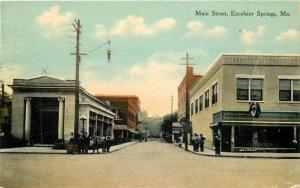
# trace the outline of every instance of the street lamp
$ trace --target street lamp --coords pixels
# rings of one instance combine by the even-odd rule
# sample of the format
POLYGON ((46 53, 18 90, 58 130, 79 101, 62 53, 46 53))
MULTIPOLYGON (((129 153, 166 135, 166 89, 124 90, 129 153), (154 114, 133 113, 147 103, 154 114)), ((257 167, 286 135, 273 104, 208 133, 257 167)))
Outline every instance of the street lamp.
POLYGON ((81 58, 81 55, 87 55, 108 44, 109 46, 107 53, 107 59, 110 60, 111 58, 111 52, 110 45, 110 41, 106 42, 95 48, 91 50, 86 53, 80 53, 80 43, 81 27, 80 20, 76 18, 72 24, 72 25, 74 29, 74 32, 76 32, 76 52, 70 54, 76 56, 76 67, 75 90, 75 106, 74 133, 74 143, 75 147, 77 147, 79 134, 78 133, 79 105, 79 94, 80 90, 79 81, 79 66, 81 58))
POLYGON ((80 120, 82 120, 82 133, 84 134, 85 133, 84 126, 84 121, 88 119, 87 118, 85 115, 81 115, 83 116, 80 116, 80 120))

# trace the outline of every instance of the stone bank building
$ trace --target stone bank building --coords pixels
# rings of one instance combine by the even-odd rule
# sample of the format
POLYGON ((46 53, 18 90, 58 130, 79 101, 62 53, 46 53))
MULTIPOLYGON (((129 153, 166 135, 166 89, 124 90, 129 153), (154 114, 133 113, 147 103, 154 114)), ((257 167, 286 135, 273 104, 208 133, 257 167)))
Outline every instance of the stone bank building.
POLYGON ((206 143, 206 147, 213 147, 213 143, 214 135, 219 133, 221 137, 221 151, 279 151, 300 152, 300 55, 277 55, 221 54, 215 61, 206 73, 198 80, 190 91, 190 112, 193 131, 197 133, 202 133, 207 138, 206 143), (261 113, 254 116, 249 112, 249 104, 254 103, 259 103, 261 113))
MULTIPOLYGON (((75 111, 75 94, 74 90, 75 84, 75 80, 62 80, 46 76, 30 79, 14 79, 13 84, 9 86, 13 89, 12 108, 12 120, 11 133, 15 138, 22 139, 31 144, 54 144, 60 141, 68 141, 74 131, 75 111)), ((112 135, 112 127, 115 114, 111 111, 111 107, 107 104, 96 98, 85 90, 84 88, 80 88, 79 109, 79 128, 78 132, 87 132, 91 135, 105 136, 112 135)))

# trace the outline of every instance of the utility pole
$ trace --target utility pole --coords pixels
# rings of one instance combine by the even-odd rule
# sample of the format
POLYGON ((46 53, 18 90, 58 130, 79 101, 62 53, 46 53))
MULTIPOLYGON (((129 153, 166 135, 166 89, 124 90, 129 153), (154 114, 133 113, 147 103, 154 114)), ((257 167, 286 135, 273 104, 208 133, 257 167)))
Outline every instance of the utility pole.
POLYGON ((188 71, 188 67, 196 64, 191 64, 189 63, 189 59, 193 59, 195 58, 190 58, 188 52, 186 52, 186 57, 182 58, 180 58, 186 60, 186 63, 180 65, 185 65, 186 67, 186 73, 185 78, 186 86, 185 90, 186 96, 186 101, 185 118, 186 118, 185 127, 184 135, 185 149, 187 152, 188 148, 188 131, 190 127, 190 124, 189 119, 190 119, 189 115, 190 111, 189 93, 189 86, 188 71))
POLYGON ((108 41, 93 49, 86 53, 80 53, 80 42, 81 28, 81 24, 79 19, 75 19, 72 24, 73 27, 76 34, 76 51, 75 53, 71 53, 71 55, 75 55, 76 59, 76 66, 75 87, 75 91, 74 89, 75 95, 75 108, 74 127, 74 141, 75 149, 78 145, 78 141, 79 133, 78 135, 79 115, 79 95, 80 91, 79 76, 79 67, 81 59, 81 55, 87 55, 99 49, 108 44, 109 46, 107 53, 107 58, 110 62, 111 58, 111 52, 110 45, 111 41, 108 41))
POLYGON ((172 112, 173 108, 173 95, 171 95, 171 111, 170 124, 170 128, 171 138, 171 142, 173 142, 173 125, 172 127, 173 120, 173 116, 172 112))
POLYGON ((0 111, 2 107, 3 109, 5 105, 4 106, 5 102, 5 86, 3 81, 1 84, 1 92, 2 98, 1 99, 2 101, 1 102, 2 106, 0 106, 0 111))
POLYGON ((75 55, 76 57, 76 68, 75 73, 76 71, 75 84, 75 110, 74 129, 74 145, 77 146, 78 142, 78 138, 79 134, 78 133, 79 115, 79 94, 80 90, 79 81, 79 66, 81 57, 79 56, 86 54, 80 53, 80 44, 81 26, 80 21, 79 19, 75 19, 72 25, 74 29, 74 32, 76 32, 76 51, 75 53, 71 53, 71 55, 75 55))
POLYGON ((172 112, 173 110, 173 95, 171 95, 171 119, 172 121, 172 116, 173 116, 172 112))

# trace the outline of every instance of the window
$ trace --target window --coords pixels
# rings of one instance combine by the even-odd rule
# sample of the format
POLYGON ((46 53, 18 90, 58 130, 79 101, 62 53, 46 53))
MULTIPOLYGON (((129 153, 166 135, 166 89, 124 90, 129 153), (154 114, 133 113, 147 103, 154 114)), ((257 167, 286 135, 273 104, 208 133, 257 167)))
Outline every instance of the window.
POLYGON ((280 79, 279 82, 279 101, 300 101, 300 80, 296 79, 295 80, 291 79, 280 79))
POLYGON ((205 108, 209 107, 209 91, 208 89, 205 93, 205 108))
POLYGON ((300 80, 294 80, 292 81, 293 83, 293 101, 300 101, 300 80))
POLYGON ((191 104, 191 115, 193 115, 193 110, 194 106, 192 102, 191 104))
POLYGON ((202 111, 203 109, 203 96, 202 94, 199 98, 199 111, 202 111))
POLYGON ((242 79, 237 79, 237 100, 248 100, 249 95, 248 91, 249 93, 249 79, 240 78, 242 79))
POLYGON ((117 115, 118 119, 123 119, 123 113, 121 109, 120 108, 117 112, 117 115))
POLYGON ((248 100, 258 101, 262 101, 263 99, 263 79, 257 78, 237 78, 237 100, 245 100, 250 101, 248 100))
POLYGON ((195 102, 195 113, 198 113, 198 99, 196 99, 195 102))
POLYGON ((261 79, 250 79, 251 88, 250 86, 251 92, 250 91, 251 95, 251 100, 257 101, 261 101, 262 99, 262 90, 263 80, 261 79))
POLYGON ((217 83, 215 83, 212 87, 212 104, 218 103, 217 102, 217 83))

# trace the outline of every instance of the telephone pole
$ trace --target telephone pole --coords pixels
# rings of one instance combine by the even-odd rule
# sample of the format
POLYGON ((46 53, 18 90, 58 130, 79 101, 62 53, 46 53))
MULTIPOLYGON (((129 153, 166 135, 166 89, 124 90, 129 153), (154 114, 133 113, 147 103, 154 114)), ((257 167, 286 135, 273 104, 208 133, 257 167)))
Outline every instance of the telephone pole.
POLYGON ((111 58, 111 52, 110 45, 111 41, 108 41, 93 49, 86 53, 80 53, 80 44, 81 26, 80 19, 75 19, 72 24, 74 31, 76 34, 76 51, 75 53, 71 53, 71 55, 75 55, 76 59, 76 68, 75 73, 76 71, 75 82, 75 91, 74 89, 75 95, 75 108, 74 127, 74 141, 75 149, 78 145, 78 141, 79 133, 78 135, 79 115, 79 95, 80 91, 79 76, 79 67, 81 59, 81 55, 87 55, 105 46, 106 45, 110 46, 109 47, 107 51, 107 58, 110 62, 111 58))
POLYGON ((186 152, 188 149, 188 131, 190 127, 190 123, 189 118, 190 120, 190 114, 189 116, 190 111, 189 91, 189 86, 188 71, 188 67, 196 64, 190 64, 189 61, 190 59, 194 59, 195 58, 190 58, 188 52, 186 52, 186 57, 182 58, 180 58, 186 60, 186 63, 184 64, 179 64, 181 65, 185 65, 186 67, 185 84, 186 84, 185 91, 186 97, 186 101, 185 118, 186 118, 185 123, 184 137, 185 147, 186 152))
POLYGON ((76 32, 76 51, 75 53, 71 53, 71 55, 75 55, 76 59, 76 66, 75 75, 76 73, 75 80, 75 109, 74 128, 74 145, 77 145, 78 143, 78 138, 79 134, 78 133, 79 115, 79 94, 80 90, 79 81, 79 66, 81 58, 80 56, 86 54, 80 53, 80 44, 81 26, 80 21, 79 19, 75 19, 72 25, 74 29, 74 32, 76 32))
POLYGON ((171 119, 172 121, 173 113, 173 95, 171 95, 171 119))

